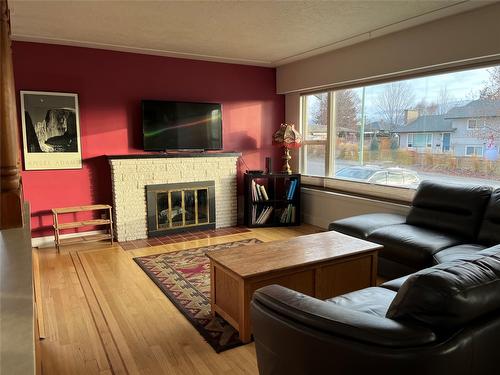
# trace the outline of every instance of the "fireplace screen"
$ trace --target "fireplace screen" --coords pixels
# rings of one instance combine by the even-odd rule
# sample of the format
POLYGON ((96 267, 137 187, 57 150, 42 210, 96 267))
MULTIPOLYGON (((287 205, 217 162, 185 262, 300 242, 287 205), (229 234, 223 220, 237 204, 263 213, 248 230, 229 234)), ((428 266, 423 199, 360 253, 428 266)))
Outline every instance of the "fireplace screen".
POLYGON ((193 227, 215 228, 215 206, 214 181, 207 181, 201 182, 181 184, 173 184, 151 185, 146 186, 147 195, 148 217, 148 228, 150 235, 159 235, 167 231, 175 231, 186 230, 193 227))
POLYGON ((156 193, 156 198, 157 206, 156 210, 157 224, 158 229, 189 226, 208 223, 209 213, 209 207, 208 188, 197 189, 175 190, 156 193))

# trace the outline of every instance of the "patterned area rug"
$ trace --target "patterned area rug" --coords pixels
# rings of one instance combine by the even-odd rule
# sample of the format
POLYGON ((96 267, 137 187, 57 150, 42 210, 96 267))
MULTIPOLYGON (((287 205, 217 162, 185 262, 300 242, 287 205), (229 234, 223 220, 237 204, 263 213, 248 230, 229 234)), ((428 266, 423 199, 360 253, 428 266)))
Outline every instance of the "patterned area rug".
POLYGON ((205 254, 211 251, 261 243, 259 239, 250 239, 166 253, 134 258, 135 261, 184 315, 214 349, 218 353, 242 345, 238 337, 238 332, 222 318, 218 316, 212 319, 210 300, 210 263, 205 254))

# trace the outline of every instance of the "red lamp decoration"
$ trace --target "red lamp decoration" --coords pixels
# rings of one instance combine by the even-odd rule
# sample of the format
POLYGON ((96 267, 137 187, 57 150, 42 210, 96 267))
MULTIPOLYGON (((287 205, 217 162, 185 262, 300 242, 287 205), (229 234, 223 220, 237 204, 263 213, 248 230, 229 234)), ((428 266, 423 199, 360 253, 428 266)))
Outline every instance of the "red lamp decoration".
POLYGON ((302 137, 299 132, 294 129, 294 124, 290 124, 282 123, 280 127, 273 135, 273 145, 284 146, 284 151, 282 172, 290 174, 292 173, 289 162, 291 159, 290 152, 290 148, 299 148, 302 144, 302 137))

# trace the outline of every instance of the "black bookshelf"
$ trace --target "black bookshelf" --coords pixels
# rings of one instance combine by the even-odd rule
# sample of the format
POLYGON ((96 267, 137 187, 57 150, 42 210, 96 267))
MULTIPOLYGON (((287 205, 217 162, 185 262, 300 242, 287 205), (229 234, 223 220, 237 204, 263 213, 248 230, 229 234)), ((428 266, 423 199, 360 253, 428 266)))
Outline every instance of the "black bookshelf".
POLYGON ((245 191, 245 224, 249 227, 267 227, 290 226, 300 225, 301 212, 300 207, 300 198, 301 174, 285 174, 281 173, 265 174, 251 174, 245 173, 244 177, 245 191))

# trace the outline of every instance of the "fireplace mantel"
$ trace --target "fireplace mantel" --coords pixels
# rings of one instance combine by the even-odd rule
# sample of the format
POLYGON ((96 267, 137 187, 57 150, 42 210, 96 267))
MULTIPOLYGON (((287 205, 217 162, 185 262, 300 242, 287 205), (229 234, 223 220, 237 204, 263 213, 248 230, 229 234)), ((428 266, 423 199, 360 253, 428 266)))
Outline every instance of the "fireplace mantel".
POLYGON ((230 151, 228 152, 176 152, 154 153, 131 154, 115 155, 106 155, 108 160, 133 159, 144 159, 167 158, 194 158, 204 157, 202 158, 211 157, 240 157, 242 153, 230 151))
POLYGON ((240 153, 216 153, 209 152, 205 153, 149 154, 114 155, 108 156, 111 172, 113 195, 115 233, 118 241, 125 241, 148 238, 146 194, 146 185, 197 182, 210 180, 215 182, 216 222, 216 228, 234 226, 237 222, 237 199, 236 186, 237 164, 240 153))

